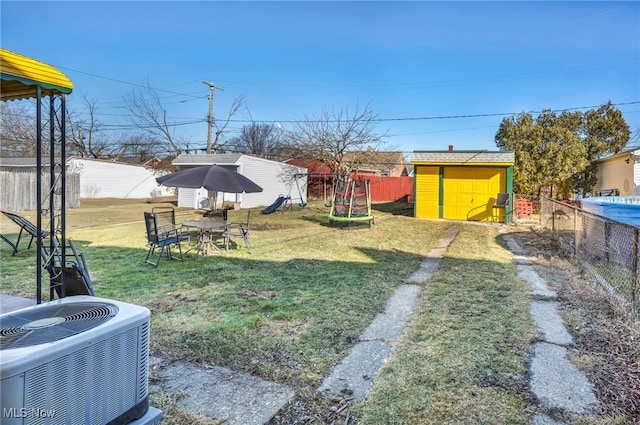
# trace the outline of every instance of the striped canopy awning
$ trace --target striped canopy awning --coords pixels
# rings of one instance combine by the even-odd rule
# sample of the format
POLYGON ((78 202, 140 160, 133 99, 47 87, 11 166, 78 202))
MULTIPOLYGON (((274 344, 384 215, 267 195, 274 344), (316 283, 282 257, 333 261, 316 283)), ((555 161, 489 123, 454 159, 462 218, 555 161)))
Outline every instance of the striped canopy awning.
POLYGON ((37 96, 37 87, 41 87, 41 95, 58 94, 68 94, 72 92, 73 88, 73 84, 66 75, 52 66, 2 48, 0 48, 0 101, 33 98, 37 96))

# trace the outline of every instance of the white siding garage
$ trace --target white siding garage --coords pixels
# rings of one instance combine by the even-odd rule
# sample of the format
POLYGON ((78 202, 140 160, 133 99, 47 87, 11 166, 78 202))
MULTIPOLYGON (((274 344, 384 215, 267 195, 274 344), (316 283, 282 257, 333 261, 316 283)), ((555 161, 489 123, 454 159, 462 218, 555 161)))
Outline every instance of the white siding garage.
MULTIPOLYGON (((215 164, 232 169, 247 177, 263 188, 263 191, 258 193, 224 194, 224 201, 240 202, 240 208, 253 208, 267 206, 274 202, 279 195, 290 195, 298 201, 302 196, 302 201, 306 204, 306 187, 302 188, 300 195, 293 176, 297 173, 306 173, 307 169, 284 163, 242 154, 214 154, 204 155, 181 155, 174 159, 172 164, 182 169, 215 164)), ((203 202, 207 197, 207 191, 202 189, 178 188, 178 207, 203 208, 203 202)), ((223 196, 219 195, 218 199, 221 204, 223 196)))
POLYGON ((150 198, 156 196, 170 196, 174 191, 159 186, 155 180, 156 176, 153 171, 142 166, 103 160, 80 158, 73 157, 68 160, 68 172, 80 174, 80 198, 150 198))

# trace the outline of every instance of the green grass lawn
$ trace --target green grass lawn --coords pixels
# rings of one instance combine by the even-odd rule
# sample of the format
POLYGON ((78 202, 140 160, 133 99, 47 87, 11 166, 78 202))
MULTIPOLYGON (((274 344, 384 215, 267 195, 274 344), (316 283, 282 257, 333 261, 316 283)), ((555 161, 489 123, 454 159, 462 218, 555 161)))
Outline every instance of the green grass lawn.
POLYGON ((356 410, 364 424, 528 424, 532 411, 527 393, 526 360, 530 342, 535 335, 528 311, 528 289, 523 282, 514 278, 514 266, 507 252, 496 245, 496 231, 491 228, 466 224, 451 245, 439 270, 425 286, 420 303, 398 347, 381 372, 380 377, 366 401, 356 410))
MULTIPOLYGON (((142 212, 157 206, 172 205, 165 200, 153 204, 142 201, 86 200, 79 209, 67 210, 68 235, 86 256, 96 296, 147 306, 152 312, 152 354, 219 365, 247 372, 292 386, 300 394, 311 394, 334 364, 345 356, 374 317, 383 310, 391 292, 413 272, 452 224, 462 229, 451 246, 437 274, 425 286, 417 312, 367 400, 354 410, 361 418, 360 423, 527 423, 532 415, 527 399, 525 371, 528 345, 534 333, 526 305, 528 291, 517 278, 508 252, 499 245, 497 227, 413 219, 412 209, 405 204, 374 205, 375 224, 348 227, 329 224, 327 207, 312 203, 305 209, 297 207, 283 214, 262 215, 257 208, 251 215, 252 255, 241 242, 228 253, 196 258, 189 254, 183 263, 163 259, 157 269, 144 263, 146 239, 142 212)), ((3 293, 33 297, 35 293, 35 249, 25 250, 13 258, 8 244, 0 245, 0 284, 3 293)), ((0 231, 12 237, 17 233, 16 225, 0 216, 0 231)), ((198 217, 193 211, 177 209, 178 222, 198 217)), ((245 218, 245 211, 231 211, 231 218, 245 218)), ((169 414, 167 423, 181 423, 169 414)))

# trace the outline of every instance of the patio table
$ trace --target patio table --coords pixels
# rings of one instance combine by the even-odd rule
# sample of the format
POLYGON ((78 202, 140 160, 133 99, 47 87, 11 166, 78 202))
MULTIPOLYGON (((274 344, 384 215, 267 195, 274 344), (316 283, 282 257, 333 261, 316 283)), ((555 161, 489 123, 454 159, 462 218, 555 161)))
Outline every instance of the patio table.
POLYGON ((223 253, 225 251, 215 244, 215 240, 219 237, 221 237, 229 222, 225 221, 199 220, 196 221, 187 221, 180 224, 183 226, 189 228, 196 228, 198 232, 198 241, 196 245, 188 250, 196 249, 197 252, 208 257, 212 251, 216 250, 223 253))

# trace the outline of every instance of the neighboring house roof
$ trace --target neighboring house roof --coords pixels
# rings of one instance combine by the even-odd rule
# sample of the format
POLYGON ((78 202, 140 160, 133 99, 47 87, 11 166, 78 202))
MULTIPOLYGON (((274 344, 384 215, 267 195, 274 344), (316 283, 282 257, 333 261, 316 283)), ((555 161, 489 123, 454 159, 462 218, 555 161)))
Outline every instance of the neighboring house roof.
MULTIPOLYGON (((0 167, 36 167, 36 158, 28 158, 6 157, 2 157, 0 160, 0 167)), ((48 160, 47 163, 48 166, 48 160)))
MULTIPOLYGON (((35 167, 37 164, 35 157, 2 157, 0 160, 0 167, 4 166, 7 167, 35 167)), ((147 166, 150 162, 159 161, 156 157, 144 163, 127 161, 119 161, 112 159, 104 159, 87 157, 69 156, 66 158, 67 162, 74 160, 92 161, 108 163, 116 163, 137 166, 147 166)), ((43 155, 43 165, 48 166, 49 162, 49 158, 47 155, 43 155)))
POLYGON ((622 157, 640 160, 640 149, 636 147, 628 149, 626 149, 620 152, 595 160, 594 163, 597 163, 617 158, 622 157))
MULTIPOLYGON (((35 157, 2 157, 0 160, 0 167, 23 168, 35 168, 37 165, 37 161, 35 157)), ((49 166, 49 155, 43 155, 42 160, 42 166, 47 167, 49 166)), ((70 158, 67 158, 68 163, 70 158)))
POLYGON ((403 153, 394 151, 357 151, 355 152, 348 152, 344 155, 342 160, 344 164, 349 164, 353 171, 367 172, 379 175, 394 176, 398 176, 407 175, 406 161, 403 153))
POLYGON ((410 176, 414 176, 414 174, 415 168, 413 164, 407 164, 407 175, 410 176))
POLYGON ((246 155, 244 154, 237 153, 235 154, 182 154, 178 156, 172 161, 172 165, 176 166, 189 165, 207 165, 216 164, 220 165, 227 164, 236 164, 241 157, 246 155))
POLYGON ((498 165, 513 164, 515 160, 515 155, 513 152, 499 151, 486 151, 414 151, 412 156, 411 163, 420 165, 425 164, 441 164, 445 163, 454 164, 494 164, 498 165))
POLYGON ((284 161, 288 164, 304 168, 306 168, 308 174, 321 174, 332 173, 331 169, 326 165, 317 160, 313 160, 302 158, 297 158, 284 161))

